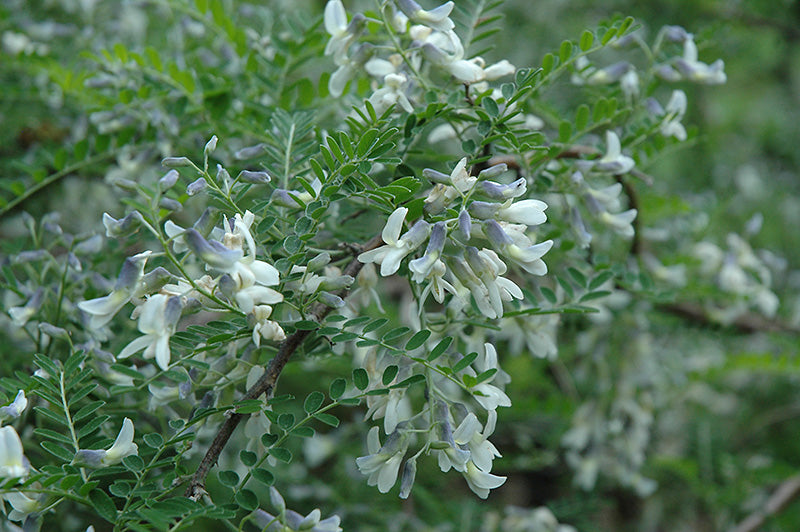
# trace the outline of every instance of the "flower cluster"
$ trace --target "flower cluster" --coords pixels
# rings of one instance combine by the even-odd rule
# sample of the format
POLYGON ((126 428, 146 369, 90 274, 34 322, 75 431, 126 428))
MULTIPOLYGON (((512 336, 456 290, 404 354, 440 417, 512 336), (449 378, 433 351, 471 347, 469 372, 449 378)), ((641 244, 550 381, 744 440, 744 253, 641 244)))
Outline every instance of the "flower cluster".
POLYGON ((482 57, 466 58, 463 43, 454 30, 455 24, 449 17, 455 5, 451 0, 431 10, 425 10, 413 0, 399 0, 385 4, 382 11, 383 22, 395 38, 382 46, 369 42, 358 42, 368 18, 358 12, 349 21, 341 0, 329 0, 326 6, 324 20, 326 30, 330 37, 324 53, 332 57, 337 69, 330 77, 329 90, 336 97, 342 95, 349 80, 362 69, 374 78, 373 91, 368 100, 379 115, 394 105, 409 113, 414 111, 414 102, 418 101, 430 75, 437 72, 447 75, 464 84, 479 84, 513 74, 516 68, 505 60, 488 66, 482 57), (383 58, 379 55, 384 48, 393 52, 383 58))
POLYGON ((359 255, 360 262, 381 264, 381 275, 388 276, 397 272, 403 259, 427 242, 425 253, 408 264, 413 282, 425 285, 420 299, 423 303, 430 293, 438 303, 443 303, 447 293, 452 295, 449 305, 456 309, 468 308, 470 295, 481 313, 490 319, 503 317, 503 302, 524 298, 517 283, 504 276, 508 270, 507 261, 529 274, 544 275, 548 270, 541 258, 553 245, 552 239, 535 244, 529 229, 545 222, 546 202, 532 199, 519 199, 527 190, 526 180, 521 178, 509 184, 502 184, 489 179, 504 173, 507 168, 505 164, 495 165, 473 176, 467 171, 467 158, 462 158, 449 175, 430 169, 424 170, 424 175, 434 184, 425 201, 425 215, 439 220, 432 224, 423 219, 418 220, 409 230, 401 235, 408 209, 401 206, 390 215, 382 234, 385 245, 359 255), (458 213, 453 217, 446 217, 451 213, 458 213))
MULTIPOLYGON (((471 387, 470 394, 478 406, 487 412, 486 424, 481 424, 477 415, 463 402, 451 380, 444 378, 429 380, 429 399, 421 412, 413 413, 403 388, 390 389, 389 393, 373 397, 368 395, 368 418, 378 419, 382 417, 387 438, 381 444, 379 427, 373 427, 368 435, 367 446, 368 454, 355 460, 359 470, 368 477, 368 484, 376 486, 380 492, 386 493, 394 486, 400 474, 400 497, 407 498, 413 486, 419 457, 424 454, 435 456, 441 472, 446 472, 452 469, 462 474, 471 490, 481 498, 486 498, 491 490, 502 485, 507 478, 491 473, 493 460, 502 455, 488 439, 494 431, 497 419, 497 407, 509 407, 512 403, 503 390, 508 376, 499 369, 496 350, 492 344, 484 343, 481 355, 473 354, 473 362, 460 371, 460 378, 477 380, 481 374, 481 381, 471 387), (423 436, 425 440, 417 452, 405 460, 410 448, 423 436)), ((389 363, 396 359, 387 353, 380 357, 373 351, 367 354, 364 364, 371 378, 368 390, 382 388, 381 376, 389 363)), ((415 367, 406 363, 389 384, 399 382, 411 376, 415 367)), ((464 358, 458 354, 453 354, 453 363, 464 358)))

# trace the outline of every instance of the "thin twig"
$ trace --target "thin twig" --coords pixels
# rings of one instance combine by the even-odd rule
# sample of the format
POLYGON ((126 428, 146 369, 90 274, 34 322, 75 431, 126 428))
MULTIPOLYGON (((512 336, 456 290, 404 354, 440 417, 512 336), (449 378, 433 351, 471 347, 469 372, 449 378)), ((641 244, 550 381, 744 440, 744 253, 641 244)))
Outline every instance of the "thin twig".
POLYGON ((800 475, 796 475, 787 479, 779 485, 775 492, 769 497, 764 505, 751 514, 738 525, 731 530, 731 532, 754 532, 760 529, 767 519, 776 515, 780 512, 794 499, 800 495, 800 475))
MULTIPOLYGON (((757 314, 748 312, 737 317, 730 325, 742 333, 750 334, 760 332, 767 332, 800 333, 800 328, 775 320, 769 320, 757 314)), ((658 310, 681 317, 692 323, 703 325, 714 325, 723 326, 712 319, 707 311, 701 305, 685 302, 662 304, 657 306, 658 310)))
MULTIPOLYGON (((197 501, 205 492, 205 479, 222 452, 235 429, 246 415, 232 412, 220 428, 192 479, 186 491, 186 496, 197 501)), ((270 362, 265 372, 257 382, 247 391, 242 400, 258 399, 263 393, 270 397, 277 380, 289 359, 310 333, 310 330, 298 330, 283 341, 276 355, 270 362)), ((331 308, 321 303, 317 303, 312 309, 307 319, 319 322, 330 312, 331 308)), ((356 257, 348 264, 342 274, 356 277, 363 265, 356 257)), ((361 252, 376 248, 383 242, 381 236, 377 235, 361 247, 361 252)), ((350 289, 342 289, 336 295, 345 298, 350 289)))

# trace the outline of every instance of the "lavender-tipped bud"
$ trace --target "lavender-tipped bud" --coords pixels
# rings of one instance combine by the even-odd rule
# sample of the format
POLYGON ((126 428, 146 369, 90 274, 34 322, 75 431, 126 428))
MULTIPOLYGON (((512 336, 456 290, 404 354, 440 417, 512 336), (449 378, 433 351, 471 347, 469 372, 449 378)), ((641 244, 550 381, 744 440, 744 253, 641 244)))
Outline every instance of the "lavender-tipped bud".
POLYGON ((237 176, 237 180, 253 184, 265 184, 271 182, 271 176, 267 172, 263 171, 254 171, 244 170, 237 176))
POLYGON ((491 199, 496 200, 503 201, 507 199, 519 197, 525 193, 527 189, 527 183, 525 178, 520 178, 509 184, 502 184, 491 181, 481 181, 478 185, 478 190, 485 196, 491 199))
POLYGON ((194 166, 191 160, 186 157, 168 157, 163 159, 161 165, 170 168, 190 167, 194 166))
POLYGON ((249 159, 253 158, 258 157, 266 153, 267 144, 263 143, 260 143, 256 145, 243 148, 234 153, 234 157, 239 160, 249 159))
POLYGON ((485 179, 491 179, 500 175, 508 170, 508 167, 506 163, 500 163, 492 166, 481 171, 478 175, 478 180, 485 179))
POLYGON ((171 169, 162 177, 160 179, 158 183, 159 184, 159 188, 162 192, 167 190, 174 186, 179 179, 180 175, 175 169, 171 169))
POLYGON ((186 193, 190 196, 194 196, 206 188, 208 185, 205 179, 201 177, 189 184, 186 189, 186 193))

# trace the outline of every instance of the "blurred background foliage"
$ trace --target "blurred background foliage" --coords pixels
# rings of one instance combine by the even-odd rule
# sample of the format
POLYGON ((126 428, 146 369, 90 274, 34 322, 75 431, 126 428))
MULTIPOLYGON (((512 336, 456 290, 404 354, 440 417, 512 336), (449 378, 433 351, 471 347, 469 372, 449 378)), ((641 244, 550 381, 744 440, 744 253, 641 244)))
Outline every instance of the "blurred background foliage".
MULTIPOLYGON (((392 495, 380 496, 362 481, 352 459, 363 452, 359 426, 363 410, 338 412, 357 423, 295 450, 307 458, 274 472, 293 508, 306 512, 320 504, 340 514, 353 530, 490 530, 506 504, 524 507, 548 506, 558 518, 582 531, 724 531, 763 506, 779 484, 797 473, 800 463, 800 361, 796 334, 745 331, 647 307, 642 323, 613 323, 600 343, 583 317, 565 319, 560 334, 559 359, 554 363, 506 352, 502 367, 514 377, 508 389, 514 407, 502 412, 494 442, 504 455, 495 468, 510 480, 485 503, 473 498, 459 478, 419 475, 413 497, 404 503, 392 495), (615 389, 623 380, 653 413, 643 474, 658 481, 658 491, 645 498, 602 477, 592 492, 576 487, 561 444, 579 405, 593 399, 601 410, 626 391, 615 389), (655 356, 639 358, 644 344, 655 356)), ((9 0, 0 5, 3 54, 0 64, 0 193, 2 252, 7 255, 24 248, 22 210, 38 218, 48 211, 61 211, 64 228, 74 232, 98 231, 101 213, 114 203, 113 173, 121 168, 145 182, 157 179, 157 162, 162 156, 196 152, 213 132, 221 138, 258 137, 258 129, 269 125, 271 105, 292 109, 314 107, 318 80, 311 85, 295 72, 325 72, 329 67, 321 52, 326 39, 319 29, 324 2, 273 2, 279 17, 248 20, 249 25, 270 38, 277 55, 255 59, 253 65, 228 65, 229 51, 200 31, 188 12, 167 8, 167 2, 129 2, 81 0, 9 0), (138 51, 147 45, 164 57, 173 52, 174 67, 156 68, 149 54, 139 76, 163 77, 164 92, 139 93, 136 86, 120 87, 113 102, 84 87, 98 63, 115 69, 115 42, 138 51), (93 136, 92 145, 76 148, 86 133, 109 119, 91 113, 110 110, 123 122, 118 129, 93 136), (182 50, 208 54, 200 77, 180 75, 187 63, 182 50), (205 94, 202 102, 191 97, 199 81, 205 94), (87 149, 89 156, 75 157, 75 149, 87 149), (189 45, 207 39, 207 48, 189 45)), ((519 67, 539 65, 544 53, 617 15, 632 15, 650 40, 664 24, 680 25, 699 37, 701 59, 724 58, 728 82, 724 86, 688 88, 690 105, 685 123, 693 125, 690 142, 647 162, 640 168, 655 178, 651 187, 637 182, 643 224, 670 228, 666 220, 689 224, 695 237, 723 245, 728 232, 743 234, 754 216, 763 216, 763 224, 747 236, 752 248, 772 250, 776 263, 773 289, 783 296, 778 319, 796 328, 800 323, 800 149, 800 3, 792 1, 677 0, 666 2, 551 0, 507 0, 490 58, 506 58, 519 67)), ((302 397, 309 391, 310 373, 323 382, 327 375, 349 372, 350 362, 340 357, 320 357, 288 367, 280 391, 302 397)), ((800 504, 794 503, 764 525, 763 531, 788 531, 800 528, 800 504)), ((554 105, 547 112, 571 114, 576 88, 542 96, 554 105)), ((243 28, 221 21, 217 28, 229 32, 227 43, 255 44, 243 28)), ((237 24, 252 13, 249 2, 236 2, 237 24)))

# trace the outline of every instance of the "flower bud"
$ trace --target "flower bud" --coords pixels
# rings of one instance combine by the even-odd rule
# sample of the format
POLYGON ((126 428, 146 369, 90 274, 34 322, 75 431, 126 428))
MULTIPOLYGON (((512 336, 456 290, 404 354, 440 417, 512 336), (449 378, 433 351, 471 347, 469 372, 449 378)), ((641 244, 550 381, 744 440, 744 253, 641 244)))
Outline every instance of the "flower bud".
POLYGON ((167 190, 174 186, 180 176, 176 169, 171 169, 158 181, 159 188, 162 192, 167 190))
POLYGON ((189 184, 186 189, 186 193, 190 196, 194 196, 203 190, 208 186, 206 180, 201 177, 189 184))
POLYGON ((259 144, 243 148, 234 153, 234 157, 239 160, 242 160, 255 158, 265 154, 267 146, 265 143, 259 143, 259 144))
POLYGON ((170 168, 190 167, 194 166, 191 160, 186 157, 167 157, 162 160, 162 166, 170 168))
POLYGON ((271 176, 267 172, 263 171, 256 171, 242 170, 236 179, 245 182, 253 184, 265 184, 271 182, 271 176))

